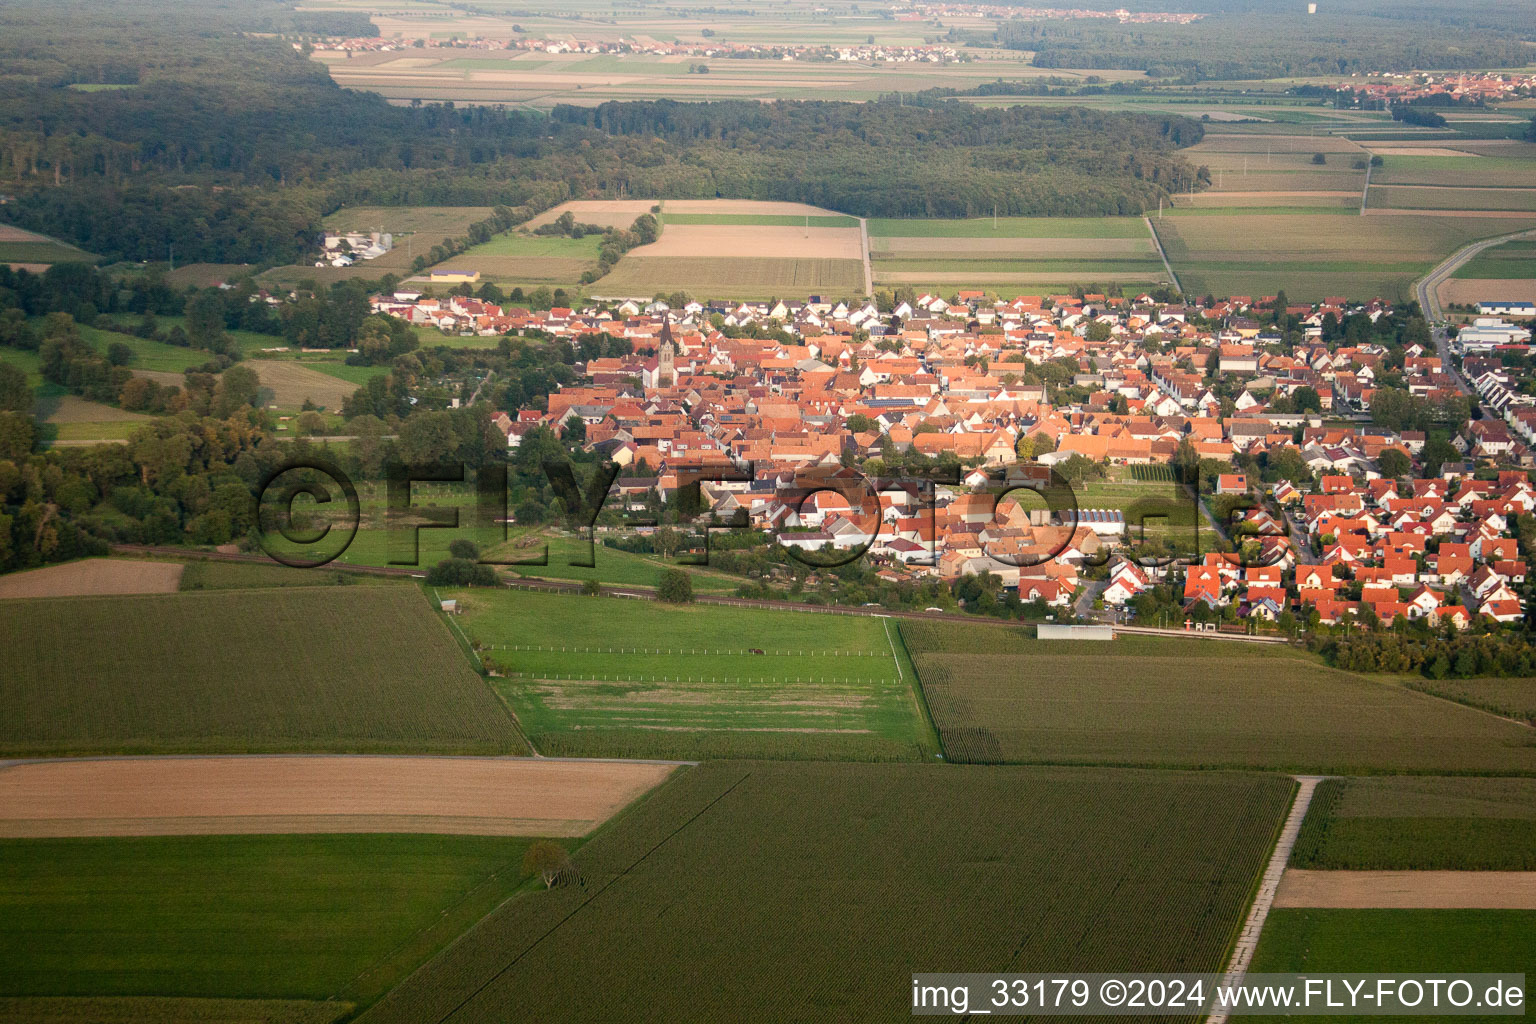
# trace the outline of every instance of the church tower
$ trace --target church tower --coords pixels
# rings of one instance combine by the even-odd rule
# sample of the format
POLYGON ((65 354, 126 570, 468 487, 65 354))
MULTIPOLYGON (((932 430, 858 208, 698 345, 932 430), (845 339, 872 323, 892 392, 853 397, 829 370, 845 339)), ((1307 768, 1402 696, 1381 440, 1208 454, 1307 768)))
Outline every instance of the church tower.
POLYGON ((656 387, 661 388, 668 388, 676 385, 675 356, 675 345, 670 325, 670 317, 665 320, 659 336, 658 364, 656 375, 656 387))

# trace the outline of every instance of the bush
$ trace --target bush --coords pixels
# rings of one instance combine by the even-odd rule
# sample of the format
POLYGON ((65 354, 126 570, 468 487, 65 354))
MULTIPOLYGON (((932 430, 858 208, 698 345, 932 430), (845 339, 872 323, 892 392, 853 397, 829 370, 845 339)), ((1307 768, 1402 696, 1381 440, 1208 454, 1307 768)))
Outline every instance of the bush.
POLYGON ((480 549, 474 541, 465 538, 461 538, 450 542, 448 549, 453 559, 460 559, 471 562, 477 562, 480 557, 480 549))
POLYGON ((426 583, 431 586, 496 586, 499 582, 495 572, 490 566, 478 565, 463 558, 449 558, 441 561, 429 570, 426 583))
POLYGON ((675 604, 685 604, 693 601, 690 575, 680 570, 670 569, 663 572, 657 592, 658 599, 664 602, 675 604))

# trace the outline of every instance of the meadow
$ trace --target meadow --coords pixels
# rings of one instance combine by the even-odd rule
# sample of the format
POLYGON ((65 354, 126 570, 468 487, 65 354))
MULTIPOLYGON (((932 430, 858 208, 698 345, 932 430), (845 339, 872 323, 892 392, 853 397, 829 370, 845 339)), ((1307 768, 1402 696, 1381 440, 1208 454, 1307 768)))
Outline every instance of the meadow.
POLYGON ((879 618, 703 605, 676 607, 654 602, 508 590, 442 591, 460 601, 459 625, 489 667, 503 677, 492 680, 539 752, 569 756, 842 758, 866 760, 917 760, 933 756, 938 746, 917 702, 914 677, 894 627, 879 618))
POLYGON ((96 256, 76 247, 41 234, 0 223, 0 264, 11 263, 36 267, 63 262, 97 262, 96 256))
POLYGON ((491 690, 466 662, 451 635, 420 592, 404 586, 358 586, 245 591, 209 591, 144 596, 6 601, 0 621, 0 702, 9 709, 0 728, 0 755, 9 756, 121 753, 344 752, 402 753, 518 753, 524 749, 514 724, 491 690))
MULTIPOLYGON (((1487 972, 1536 974, 1536 911, 1505 910, 1307 909, 1275 909, 1269 914, 1250 970, 1254 972, 1379 972, 1383 973, 1438 972, 1487 972)), ((1315 1017, 1291 1016, 1288 1020, 1328 1022, 1335 1024, 1369 1024, 1393 1017, 1332 1015, 1315 1017)), ((1508 1017, 1458 1016, 1457 1021, 1497 1022, 1508 1017)))
POLYGON ((1259 768, 1324 772, 1536 772, 1536 748, 1529 729, 1398 686, 1328 668, 1319 661, 1282 647, 1258 648, 1179 638, 1123 638, 1110 642, 1030 641, 1020 631, 903 621, 902 628, 948 761, 989 763, 1058 763, 1259 768))
POLYGON ((1511 241, 1484 250, 1457 269, 1453 276, 1462 279, 1508 279, 1536 277, 1536 241, 1511 241))
POLYGON ((406 582, 386 577, 366 577, 347 572, 327 572, 324 568, 310 569, 295 568, 277 563, 228 562, 194 558, 187 561, 182 570, 179 589, 185 591, 312 587, 323 585, 343 586, 364 584, 371 586, 402 585, 406 582))
POLYGON ((525 838, 363 834, 359 835, 278 835, 0 840, 0 852, 8 868, 0 880, 0 1015, 14 1021, 51 1008, 50 1021, 112 1021, 92 1011, 91 998, 132 997, 137 1020, 223 1022, 226 1004, 182 1006, 178 999, 274 1000, 241 1021, 326 1020, 376 998, 518 888, 525 838), (312 1003, 333 999, 329 1017, 312 1003), (289 1007, 275 1000, 309 1001, 289 1007))
POLYGON ((1393 155, 1384 158, 1384 165, 1373 170, 1372 183, 1395 184, 1460 186, 1474 185, 1505 187, 1536 187, 1536 162, 1524 158, 1484 156, 1446 156, 1393 155))
POLYGON ((1414 776, 1328 779, 1319 784, 1290 861, 1292 866, 1307 869, 1536 871, 1536 779, 1414 776))
POLYGON ((1289 779, 1251 775, 1087 770, 714 762, 686 770, 586 844, 575 856, 585 885, 518 895, 359 1018, 367 1024, 502 1021, 533 1005, 542 1021, 887 1021, 909 1013, 905 983, 892 985, 892 965, 956 965, 975 970, 1096 969, 1110 963, 1126 971, 1217 970, 1225 958, 1294 786, 1289 779))
POLYGON ((517 286, 545 284, 575 285, 583 271, 595 267, 601 235, 589 235, 579 239, 556 236, 545 236, 513 231, 495 237, 433 267, 442 270, 471 270, 480 272, 482 279, 517 286))

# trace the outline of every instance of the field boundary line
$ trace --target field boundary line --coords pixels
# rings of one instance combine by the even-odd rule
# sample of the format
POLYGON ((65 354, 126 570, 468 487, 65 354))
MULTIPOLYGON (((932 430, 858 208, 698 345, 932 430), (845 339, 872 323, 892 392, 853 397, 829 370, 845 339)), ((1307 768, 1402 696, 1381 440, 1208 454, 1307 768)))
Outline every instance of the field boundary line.
POLYGON ((898 672, 898 682, 904 682, 904 675, 901 666, 899 656, 895 648, 895 644, 890 633, 890 618, 883 618, 882 622, 892 657, 898 672))
MULTIPOLYGON (((634 868, 691 825, 732 792, 751 776, 752 772, 747 769, 739 779, 676 828, 660 839, 648 850, 603 884, 519 953, 476 989, 445 1014, 437 1018, 438 1022, 450 1019, 497 981, 540 944, 604 893, 611 886, 631 873, 634 868)), ((455 944, 471 933, 471 929, 462 934, 455 944)), ((429 960, 417 970, 423 969, 433 961, 429 960)), ((491 914, 506 904, 504 900, 491 914)))
POLYGON ((1174 290, 1182 294, 1183 290, 1178 278, 1172 268, 1150 216, 1143 215, 1143 220, 1147 227, 1159 256, 1168 274, 1174 290))
POLYGON ((859 224, 861 239, 861 254, 865 295, 872 299, 874 294, 873 287, 873 278, 867 222, 867 218, 859 217, 859 224))
MULTIPOLYGON (((1266 920, 1317 786, 1327 776, 1292 776, 1300 784, 1261 880, 1252 905, 1235 944, 1221 983, 1226 986, 1240 984, 1249 969, 1266 920)), ((1229 1015, 1226 1009, 1217 1009, 1206 1018, 1206 1024, 1227 1024, 1229 1015)))

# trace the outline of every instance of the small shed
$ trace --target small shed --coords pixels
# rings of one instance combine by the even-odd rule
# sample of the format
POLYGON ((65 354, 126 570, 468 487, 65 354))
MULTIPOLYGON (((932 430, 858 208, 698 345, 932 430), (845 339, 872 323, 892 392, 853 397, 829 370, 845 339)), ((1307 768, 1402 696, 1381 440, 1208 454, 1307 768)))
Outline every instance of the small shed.
POLYGON ((1114 640, 1114 628, 1109 625, 1073 625, 1042 623, 1037 626, 1037 639, 1094 640, 1114 640))

